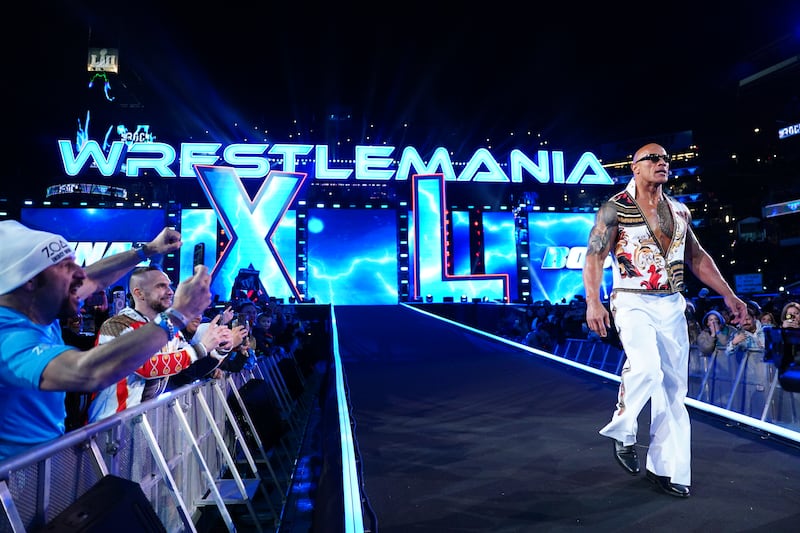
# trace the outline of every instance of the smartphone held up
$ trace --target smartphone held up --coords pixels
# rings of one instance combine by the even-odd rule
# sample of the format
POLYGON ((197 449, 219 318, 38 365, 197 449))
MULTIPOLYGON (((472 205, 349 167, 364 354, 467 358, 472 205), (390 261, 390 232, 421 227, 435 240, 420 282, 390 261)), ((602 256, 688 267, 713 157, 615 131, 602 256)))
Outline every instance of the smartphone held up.
POLYGON ((198 243, 194 246, 193 257, 193 271, 196 266, 204 264, 205 248, 205 243, 198 243))

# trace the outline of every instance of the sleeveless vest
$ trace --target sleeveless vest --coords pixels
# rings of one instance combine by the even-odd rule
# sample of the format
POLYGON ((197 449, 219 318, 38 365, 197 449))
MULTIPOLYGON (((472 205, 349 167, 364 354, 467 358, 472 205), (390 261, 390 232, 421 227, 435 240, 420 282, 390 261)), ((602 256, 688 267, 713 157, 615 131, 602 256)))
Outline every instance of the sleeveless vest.
POLYGON ((625 190, 614 195, 611 200, 617 209, 618 231, 616 248, 612 250, 613 274, 613 290, 657 294, 671 294, 684 291, 684 254, 690 214, 686 206, 666 195, 663 196, 672 213, 674 229, 672 238, 667 250, 663 250, 661 244, 656 238, 636 200, 635 182, 632 178, 625 190))

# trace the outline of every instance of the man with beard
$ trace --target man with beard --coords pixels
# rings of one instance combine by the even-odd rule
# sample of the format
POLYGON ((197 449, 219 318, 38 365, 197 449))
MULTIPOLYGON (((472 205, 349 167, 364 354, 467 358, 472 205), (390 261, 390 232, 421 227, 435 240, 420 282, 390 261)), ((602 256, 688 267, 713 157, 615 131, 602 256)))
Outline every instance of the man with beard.
POLYGON ((181 245, 181 234, 167 227, 147 244, 110 256, 84 268, 76 263, 74 252, 68 242, 60 235, 31 229, 14 220, 0 221, 0 242, 4 251, 0 258, 0 461, 64 435, 65 393, 100 390, 134 371, 170 338, 174 330, 183 327, 181 316, 192 316, 203 311, 210 303, 210 277, 205 266, 197 267, 193 276, 183 281, 176 291, 173 305, 152 322, 115 341, 83 351, 64 344, 58 319, 74 316, 87 296, 111 285, 137 264, 152 255, 175 252, 181 245))
MULTIPOLYGON (((175 375, 186 369, 201 357, 212 356, 219 363, 223 358, 216 350, 232 342, 232 330, 218 324, 219 314, 205 330, 200 341, 192 344, 185 338, 181 329, 176 329, 165 345, 154 351, 144 364, 127 376, 102 390, 93 398, 89 407, 89 423, 94 422, 155 397, 165 390, 170 376, 175 375)), ((169 277, 157 267, 151 266, 134 268, 130 276, 129 291, 134 307, 126 307, 103 323, 98 332, 97 341, 99 345, 111 342, 121 336, 128 335, 152 321, 172 306, 174 293, 169 277)))
POLYGON ((730 356, 737 354, 742 355, 755 351, 763 353, 765 346, 765 336, 762 325, 758 318, 759 309, 752 305, 748 305, 746 315, 739 325, 739 329, 734 331, 728 341, 726 349, 726 354, 730 356))

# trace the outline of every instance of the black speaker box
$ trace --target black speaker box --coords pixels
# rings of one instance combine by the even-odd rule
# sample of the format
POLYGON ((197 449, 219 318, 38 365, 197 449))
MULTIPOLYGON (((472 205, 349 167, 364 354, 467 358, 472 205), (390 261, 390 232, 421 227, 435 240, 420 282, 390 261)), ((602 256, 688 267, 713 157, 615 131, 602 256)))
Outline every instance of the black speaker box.
POLYGON ((72 533, 124 533, 167 532, 138 483, 112 475, 106 475, 73 503, 42 528, 36 531, 45 532, 72 533))

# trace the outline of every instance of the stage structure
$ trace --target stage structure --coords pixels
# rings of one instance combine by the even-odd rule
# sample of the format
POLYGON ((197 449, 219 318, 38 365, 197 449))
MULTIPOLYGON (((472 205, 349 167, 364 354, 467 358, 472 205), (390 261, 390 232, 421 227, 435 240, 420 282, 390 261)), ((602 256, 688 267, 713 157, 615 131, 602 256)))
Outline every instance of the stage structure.
MULTIPOLYGON (((287 301, 343 304, 394 304, 400 301, 532 302, 545 299, 557 304, 583 294, 581 274, 588 233, 594 219, 594 212, 547 212, 529 204, 494 210, 481 205, 450 211, 447 199, 448 182, 442 174, 416 174, 410 181, 411 200, 360 206, 309 204, 301 195, 309 176, 303 172, 270 171, 252 195, 245 187, 235 168, 227 166, 197 165, 197 180, 211 207, 183 207, 179 202, 160 208, 25 207, 20 216, 31 227, 60 232, 75 245, 79 261, 84 265, 153 237, 164 224, 180 229, 185 244, 177 255, 158 259, 173 280, 185 279, 191 272, 193 246, 205 242, 206 262, 212 274, 212 293, 226 300, 241 269, 258 270, 261 282, 269 295, 287 301)), ((604 286, 611 290, 610 260, 604 286)))
MULTIPOLYGON (((241 269, 257 271, 268 295, 287 301, 344 304, 393 304, 404 301, 517 302, 566 302, 583 293, 581 270, 595 210, 587 208, 571 213, 543 211, 529 195, 509 205, 475 203, 452 209, 447 197, 450 187, 472 187, 499 197, 510 184, 537 187, 619 187, 592 153, 586 152, 571 158, 561 151, 537 150, 535 157, 515 148, 502 160, 481 147, 466 162, 454 162, 442 146, 423 159, 415 147, 355 146, 353 160, 329 160, 327 145, 246 143, 184 143, 176 148, 149 135, 130 135, 128 127, 118 126, 119 139, 100 144, 82 131, 77 143, 60 139, 56 148, 66 175, 83 183, 123 179, 131 186, 141 179, 179 180, 184 190, 199 186, 206 202, 171 201, 157 209, 129 209, 124 202, 98 207, 27 207, 21 211, 22 221, 34 227, 59 232, 75 244, 80 263, 89 264, 108 254, 152 238, 163 224, 180 229, 185 246, 174 257, 156 258, 175 282, 191 275, 193 246, 204 242, 214 295, 224 302, 229 296, 241 269), (308 201, 311 185, 389 185, 382 198, 355 203, 308 201)), ((610 260, 604 286, 611 288, 610 260)), ((136 131, 151 131, 150 125, 137 125, 136 131)))

